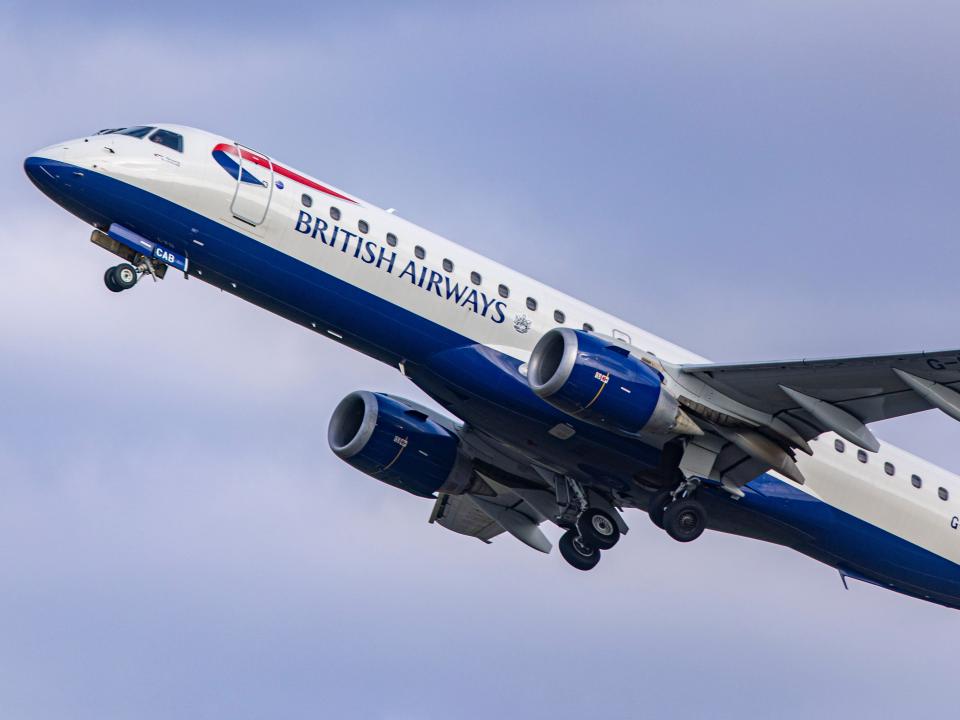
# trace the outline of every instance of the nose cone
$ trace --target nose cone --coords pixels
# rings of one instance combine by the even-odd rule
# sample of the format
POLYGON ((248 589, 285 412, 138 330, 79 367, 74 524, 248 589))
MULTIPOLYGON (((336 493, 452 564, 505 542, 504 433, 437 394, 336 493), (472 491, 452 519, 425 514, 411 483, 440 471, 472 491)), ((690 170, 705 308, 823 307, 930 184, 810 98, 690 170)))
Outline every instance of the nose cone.
POLYGON ((57 180, 57 176, 49 164, 55 161, 36 155, 29 155, 24 162, 24 170, 32 182, 43 191, 44 187, 57 180))
POLYGON ((33 183, 40 189, 48 194, 48 189, 59 183, 66 169, 65 161, 68 149, 61 143, 38 150, 30 154, 24 161, 24 170, 33 183))
POLYGON ((28 156, 24 162, 24 171, 37 188, 57 204, 69 212, 91 224, 97 224, 103 221, 103 212, 87 171, 70 160, 81 162, 81 156, 74 157, 69 146, 63 144, 39 150, 28 156))

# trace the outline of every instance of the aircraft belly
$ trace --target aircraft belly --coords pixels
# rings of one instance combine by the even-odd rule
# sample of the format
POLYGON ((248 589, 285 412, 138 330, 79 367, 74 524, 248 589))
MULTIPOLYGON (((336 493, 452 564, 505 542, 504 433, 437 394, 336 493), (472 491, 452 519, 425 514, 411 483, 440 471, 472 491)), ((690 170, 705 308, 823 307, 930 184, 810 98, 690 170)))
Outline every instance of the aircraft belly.
POLYGON ((563 467, 567 472, 612 486, 632 488, 631 478, 640 470, 657 468, 660 456, 659 449, 631 439, 621 437, 577 420, 548 404, 535 395, 519 371, 520 361, 484 345, 470 344, 437 353, 422 363, 407 365, 407 375, 429 395, 467 423, 511 446, 527 457, 550 467, 563 467), (575 431, 564 439, 549 432, 558 425, 567 425, 575 431))

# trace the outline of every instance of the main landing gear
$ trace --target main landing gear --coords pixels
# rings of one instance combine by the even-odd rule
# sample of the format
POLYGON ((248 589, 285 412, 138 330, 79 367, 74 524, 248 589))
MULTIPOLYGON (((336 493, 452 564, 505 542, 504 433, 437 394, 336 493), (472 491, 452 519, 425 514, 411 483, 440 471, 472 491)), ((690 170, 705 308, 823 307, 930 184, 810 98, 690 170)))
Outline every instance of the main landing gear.
POLYGON ((571 528, 564 533, 559 542, 559 549, 562 556, 570 565, 579 570, 592 570, 600 562, 600 550, 588 544, 575 529, 571 528))
POLYGON ((558 506, 560 511, 556 519, 561 526, 568 528, 559 541, 559 547, 562 557, 574 568, 586 571, 594 568, 600 561, 601 551, 613 548, 621 537, 620 525, 615 517, 609 512, 603 509, 589 506, 584 491, 576 480, 558 475, 555 479, 558 506))
POLYGON ((700 537, 707 525, 707 514, 705 508, 694 498, 699 485, 699 479, 692 478, 683 482, 678 488, 661 490, 652 497, 648 509, 648 513, 653 523, 665 531, 674 539, 680 542, 690 542, 700 537))

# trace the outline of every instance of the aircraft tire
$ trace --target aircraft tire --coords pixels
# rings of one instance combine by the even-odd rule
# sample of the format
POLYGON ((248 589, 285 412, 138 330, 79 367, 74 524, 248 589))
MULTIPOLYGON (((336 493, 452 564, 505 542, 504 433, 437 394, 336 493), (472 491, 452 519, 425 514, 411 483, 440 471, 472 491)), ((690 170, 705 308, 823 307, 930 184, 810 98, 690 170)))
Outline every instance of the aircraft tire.
POLYGON ((570 565, 579 570, 585 571, 593 569, 598 563, 601 555, 600 550, 585 544, 581 539, 576 529, 570 529, 560 538, 559 547, 561 555, 570 565))
POLYGON ((664 489, 657 492, 651 499, 648 508, 648 514, 652 522, 660 529, 664 529, 664 514, 671 500, 672 490, 668 489, 664 489))
POLYGON ((606 550, 614 547, 619 540, 621 534, 616 522, 607 512, 597 508, 588 508, 577 518, 577 529, 584 542, 600 550, 606 550))
POLYGON ((136 270, 133 266, 127 263, 122 263, 113 268, 113 279, 115 284, 122 290, 126 290, 131 288, 136 285, 138 278, 136 270))
POLYGON ((112 292, 121 292, 122 288, 117 285, 114 274, 116 267, 109 267, 104 274, 104 285, 112 292))
POLYGON ((707 520, 706 510, 698 501, 688 499, 674 501, 665 511, 663 517, 664 528, 671 537, 679 542, 690 542, 698 538, 706 528, 707 520))

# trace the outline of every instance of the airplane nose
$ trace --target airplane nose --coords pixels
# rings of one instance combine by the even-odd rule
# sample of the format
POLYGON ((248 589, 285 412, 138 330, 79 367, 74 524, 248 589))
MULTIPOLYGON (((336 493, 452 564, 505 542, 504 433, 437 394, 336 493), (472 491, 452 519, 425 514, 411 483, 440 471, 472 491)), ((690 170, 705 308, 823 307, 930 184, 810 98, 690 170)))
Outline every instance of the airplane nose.
POLYGON ((56 187, 61 181, 61 177, 66 166, 62 162, 40 155, 31 155, 24 160, 24 170, 32 182, 41 190, 45 192, 56 187))
POLYGON ((32 153, 24 159, 24 170, 31 182, 45 195, 69 212, 93 225, 106 226, 111 222, 110 215, 112 211, 109 202, 97 185, 98 174, 87 171, 83 153, 73 148, 72 143, 51 146, 32 153))
POLYGON ((49 146, 31 153, 24 161, 24 170, 33 183, 41 189, 60 180, 60 176, 63 172, 65 167, 64 163, 67 153, 67 149, 63 144, 49 146))
POLYGON ((26 158, 24 162, 24 171, 30 179, 37 187, 41 189, 50 182, 55 181, 56 177, 45 168, 48 159, 35 155, 31 155, 26 158))

